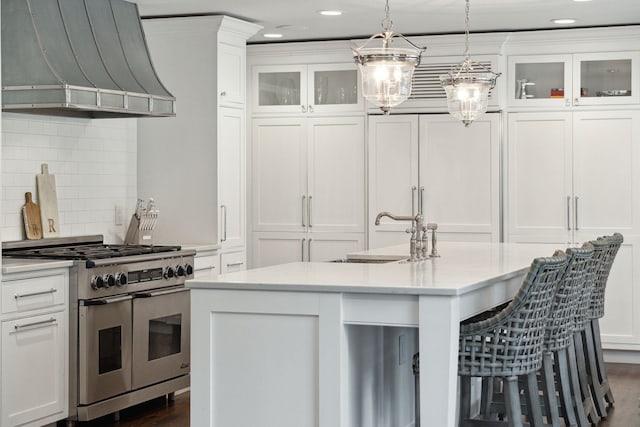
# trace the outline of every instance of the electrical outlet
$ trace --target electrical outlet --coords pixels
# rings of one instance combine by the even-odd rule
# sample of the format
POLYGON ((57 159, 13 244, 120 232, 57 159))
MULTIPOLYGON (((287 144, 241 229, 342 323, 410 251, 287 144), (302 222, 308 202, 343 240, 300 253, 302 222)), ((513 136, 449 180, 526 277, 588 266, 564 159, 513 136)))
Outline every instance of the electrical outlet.
POLYGON ((114 219, 114 224, 118 226, 123 225, 123 208, 120 204, 115 206, 114 219))

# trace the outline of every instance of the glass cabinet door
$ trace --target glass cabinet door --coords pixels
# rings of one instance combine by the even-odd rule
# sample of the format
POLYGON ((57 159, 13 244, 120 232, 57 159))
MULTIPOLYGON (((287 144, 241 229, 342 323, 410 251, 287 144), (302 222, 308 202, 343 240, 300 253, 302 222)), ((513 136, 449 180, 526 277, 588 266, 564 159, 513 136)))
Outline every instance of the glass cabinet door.
POLYGON ((298 66, 294 65, 281 66, 255 66, 253 72, 253 108, 255 112, 289 112, 294 113, 306 112, 307 106, 307 81, 306 66, 302 65, 298 66))
POLYGON ((558 55, 532 56, 510 56, 508 62, 508 104, 514 106, 570 106, 572 96, 571 91, 572 66, 571 55, 558 55))
POLYGON ((633 52, 610 52, 612 53, 589 54, 574 54, 574 74, 573 78, 574 88, 573 105, 627 104, 638 103, 640 98, 638 91, 637 67, 640 54, 633 52))
POLYGON ((309 112, 317 112, 352 111, 356 110, 361 111, 363 108, 363 102, 360 93, 360 78, 359 73, 355 64, 324 64, 320 65, 309 65, 308 70, 309 74, 308 87, 309 112))

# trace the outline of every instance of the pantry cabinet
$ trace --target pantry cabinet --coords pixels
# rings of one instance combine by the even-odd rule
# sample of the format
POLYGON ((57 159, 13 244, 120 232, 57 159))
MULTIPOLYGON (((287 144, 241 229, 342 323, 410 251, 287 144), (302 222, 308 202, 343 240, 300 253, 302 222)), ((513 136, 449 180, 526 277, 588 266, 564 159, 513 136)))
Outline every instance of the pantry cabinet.
POLYGON ((518 107, 543 107, 560 108, 573 107, 636 104, 640 103, 640 79, 639 74, 640 52, 604 52, 594 53, 539 55, 517 55, 508 57, 508 81, 507 98, 509 106, 518 107))
POLYGON ((68 270, 66 269, 43 270, 35 272, 3 274, 1 288, 1 303, 2 307, 0 349, 2 374, 0 382, 1 392, 1 425, 9 427, 14 426, 39 426, 55 422, 68 416, 69 315, 67 291, 68 287, 68 270))
POLYGON ((523 113, 509 113, 508 128, 508 161, 506 187, 506 241, 522 243, 537 242, 557 243, 564 246, 577 245, 600 236, 619 232, 624 235, 625 241, 616 260, 607 286, 606 315, 602 322, 603 342, 610 348, 640 348, 640 321, 632 315, 640 309, 634 296, 640 283, 634 283, 634 277, 638 277, 640 224, 640 197, 634 183, 640 182, 640 111, 618 111, 523 113))
POLYGON ((445 240, 480 241, 499 241, 500 229, 500 115, 491 113, 483 116, 467 128, 448 114, 369 116, 369 248, 408 242, 409 237, 405 232, 410 222, 398 222, 383 218, 380 225, 376 226, 374 220, 378 212, 387 211, 397 215, 413 215, 421 210, 427 222, 438 223, 438 235, 445 240))
MULTIPOLYGON (((261 232, 298 233, 302 234, 273 243, 280 244, 286 241, 289 255, 282 258, 289 260, 310 259, 301 255, 302 239, 306 239, 306 254, 325 241, 321 233, 360 233, 355 241, 364 242, 365 222, 365 156, 364 117, 335 117, 309 118, 303 117, 254 119, 252 133, 252 198, 253 265, 265 265, 260 259, 268 259, 259 253, 268 247, 264 242, 267 237, 254 234, 261 232), (302 236, 312 232, 316 237, 302 236), (295 240, 300 241, 300 246, 296 245, 295 240)), ((337 257, 346 255, 337 249, 337 257)), ((343 244, 336 242, 337 248, 343 244)))
POLYGON ((350 112, 364 112, 364 106, 363 99, 360 93, 360 76, 355 63, 340 63, 336 64, 317 64, 269 65, 256 65, 252 67, 253 102, 252 109, 253 114, 293 113, 298 114, 312 114, 350 112))

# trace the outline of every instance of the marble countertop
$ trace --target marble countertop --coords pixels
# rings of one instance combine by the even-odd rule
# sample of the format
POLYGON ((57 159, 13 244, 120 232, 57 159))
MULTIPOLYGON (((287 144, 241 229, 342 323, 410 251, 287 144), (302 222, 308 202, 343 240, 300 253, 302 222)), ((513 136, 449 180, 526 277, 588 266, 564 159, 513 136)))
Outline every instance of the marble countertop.
POLYGON ((2 257, 2 273, 6 274, 26 272, 42 270, 58 268, 67 268, 73 266, 73 261, 69 260, 45 260, 2 257))
POLYGON ((534 258, 551 256, 556 249, 564 249, 557 245, 543 244, 469 243, 439 242, 440 257, 414 263, 397 261, 398 257, 408 257, 408 244, 350 254, 347 258, 358 259, 380 260, 386 258, 396 260, 386 263, 320 263, 298 262, 220 275, 211 279, 187 281, 187 285, 192 288, 215 289, 306 291, 428 295, 461 295, 491 284, 499 280, 505 280, 526 272, 534 258))

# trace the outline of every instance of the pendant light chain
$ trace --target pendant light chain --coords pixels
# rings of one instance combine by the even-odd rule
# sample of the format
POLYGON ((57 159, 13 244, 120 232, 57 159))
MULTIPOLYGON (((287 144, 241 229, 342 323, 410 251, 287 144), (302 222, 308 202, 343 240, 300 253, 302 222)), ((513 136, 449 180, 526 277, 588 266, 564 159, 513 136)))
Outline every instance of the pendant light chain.
POLYGON ((386 0, 385 9, 385 17, 381 23, 382 28, 384 33, 385 32, 389 32, 391 30, 393 23, 391 19, 390 18, 390 13, 389 2, 390 1, 386 0))
POLYGON ((465 51, 464 56, 466 61, 468 62, 470 57, 469 50, 469 15, 470 1, 466 0, 465 13, 465 51))

